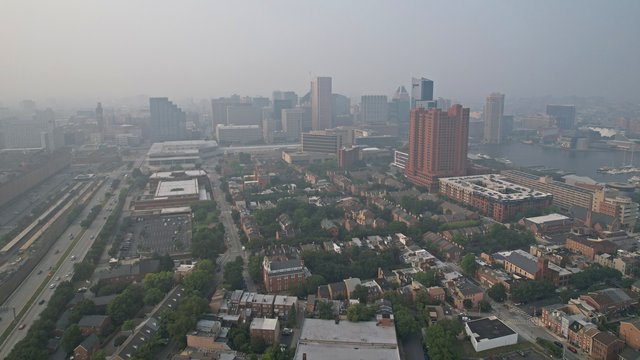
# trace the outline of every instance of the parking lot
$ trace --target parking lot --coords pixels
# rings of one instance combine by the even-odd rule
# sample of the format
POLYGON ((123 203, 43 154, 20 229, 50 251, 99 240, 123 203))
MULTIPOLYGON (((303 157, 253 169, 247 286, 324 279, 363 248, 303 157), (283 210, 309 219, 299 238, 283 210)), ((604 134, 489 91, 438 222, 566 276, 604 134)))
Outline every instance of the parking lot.
POLYGON ((136 257, 139 255, 149 255, 155 253, 162 254, 177 255, 190 252, 192 231, 191 216, 186 214, 179 214, 175 215, 164 215, 149 217, 141 217, 135 218, 131 227, 130 235, 126 237, 122 244, 120 251, 121 257, 128 258, 136 257))

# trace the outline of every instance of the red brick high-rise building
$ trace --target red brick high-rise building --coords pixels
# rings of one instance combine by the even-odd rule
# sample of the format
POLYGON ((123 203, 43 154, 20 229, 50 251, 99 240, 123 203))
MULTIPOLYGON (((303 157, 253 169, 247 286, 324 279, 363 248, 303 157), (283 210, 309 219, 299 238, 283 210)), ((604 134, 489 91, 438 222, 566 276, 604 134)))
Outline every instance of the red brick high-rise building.
POLYGON ((410 181, 417 185, 427 187, 430 192, 436 192, 438 188, 438 178, 462 176, 466 175, 469 122, 469 108, 464 108, 460 105, 454 105, 446 112, 436 108, 430 109, 416 108, 411 111, 410 122, 409 147, 409 158, 406 165, 405 174, 410 181))

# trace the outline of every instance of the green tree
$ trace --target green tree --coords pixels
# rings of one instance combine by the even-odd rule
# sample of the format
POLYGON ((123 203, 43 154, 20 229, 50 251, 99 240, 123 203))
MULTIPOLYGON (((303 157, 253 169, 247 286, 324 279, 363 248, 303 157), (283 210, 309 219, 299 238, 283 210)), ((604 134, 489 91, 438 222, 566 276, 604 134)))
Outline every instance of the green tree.
POLYGON ((60 341, 61 345, 65 352, 69 353, 73 351, 73 349, 83 341, 83 337, 81 332, 77 324, 72 324, 65 330, 62 336, 60 341))
POLYGON ((544 279, 546 280, 525 281, 514 284, 511 290, 511 296, 514 301, 519 302, 525 302, 539 300, 551 296, 555 294, 555 285, 551 281, 544 279))
POLYGON ((375 314, 375 310, 371 307, 362 304, 356 303, 358 304, 353 304, 348 307, 347 312, 347 319, 352 322, 367 321, 371 320, 375 314))
POLYGON ((465 309, 472 309, 473 307, 473 302, 469 299, 464 299, 463 301, 463 305, 465 309))
POLYGON ((69 323, 77 323, 83 316, 88 315, 96 314, 96 308, 94 302, 89 299, 83 299, 75 305, 71 310, 69 314, 69 323))
POLYGON ((352 293, 351 297, 357 299, 360 303, 364 304, 368 302, 369 289, 365 286, 359 285, 357 285, 352 293))
POLYGON ((113 320, 114 324, 118 325, 131 318, 140 310, 143 303, 144 291, 142 287, 138 285, 132 284, 120 294, 115 297, 107 306, 107 313, 113 320))
POLYGON ((106 360, 106 354, 105 350, 101 349, 99 349, 91 356, 90 360, 106 360))
POLYGON ((250 343, 250 348, 252 352, 257 353, 262 353, 266 350, 267 346, 266 342, 265 341, 262 337, 258 336, 255 336, 251 338, 250 343))
POLYGON ((165 254, 159 257, 160 264, 159 265, 159 271, 164 272, 171 272, 173 273, 175 266, 174 262, 170 256, 169 254, 165 254))
POLYGON ((232 290, 242 289, 245 288, 245 284, 243 276, 243 258, 239 255, 235 260, 235 261, 227 263, 225 266, 223 275, 225 284, 228 284, 232 290))
POLYGON ((135 323, 132 319, 124 321, 122 326, 122 330, 133 330, 135 327, 135 323))
POLYGON ((94 272, 95 266, 87 259, 73 264, 74 269, 73 280, 74 282, 88 280, 94 272))
POLYGON ((429 269, 426 271, 421 271, 416 274, 414 279, 426 287, 431 287, 436 285, 436 273, 433 269, 429 269))
POLYGON ((504 284, 500 283, 496 283, 498 284, 494 284, 487 292, 487 295, 492 299, 497 302, 501 303, 505 301, 507 296, 506 291, 504 284))
POLYGON ((252 254, 249 259, 248 268, 249 274, 254 281, 259 282, 261 281, 262 277, 262 266, 263 258, 256 254, 252 254))
POLYGON ((472 277, 474 277, 478 267, 478 265, 475 258, 475 255, 471 253, 466 253, 463 257, 460 262, 460 265, 463 271, 468 275, 472 277))
POLYGON ((159 290, 160 289, 154 287, 147 290, 145 292, 144 299, 143 297, 144 304, 148 306, 152 306, 158 304, 164 297, 164 296, 163 292, 159 290))
POLYGON ((406 307, 397 304, 394 308, 394 320, 396 328, 397 333, 400 338, 405 339, 410 336, 419 332, 420 328, 418 323, 415 318, 406 307))
POLYGON ((174 280, 172 272, 166 271, 164 272, 150 273, 144 276, 144 285, 146 292, 154 288, 159 290, 160 292, 165 293, 169 292, 173 286, 174 280))
POLYGON ((455 346, 455 338, 462 330, 462 325, 458 322, 454 320, 442 320, 428 327, 423 339, 423 343, 427 349, 429 356, 434 359, 451 360, 456 360, 460 358, 458 347, 455 346))
POLYGON ((334 318, 334 314, 333 303, 329 301, 320 301, 317 306, 318 316, 321 319, 329 320, 334 318))
POLYGON ((288 328, 292 328, 296 327, 297 321, 297 314, 296 305, 295 302, 288 314, 287 319, 286 325, 288 328))
POLYGON ((491 304, 486 300, 481 300, 479 303, 479 310, 482 312, 487 312, 491 311, 491 304))

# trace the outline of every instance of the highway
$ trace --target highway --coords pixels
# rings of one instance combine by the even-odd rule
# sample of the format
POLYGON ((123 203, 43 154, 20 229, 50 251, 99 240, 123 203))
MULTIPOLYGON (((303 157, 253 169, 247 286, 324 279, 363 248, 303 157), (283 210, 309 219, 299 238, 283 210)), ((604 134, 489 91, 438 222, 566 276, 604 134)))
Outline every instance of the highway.
MULTIPOLYGON (((70 279, 72 275, 74 262, 82 260, 90 248, 98 234, 106 222, 106 218, 110 215, 109 209, 113 208, 117 201, 117 193, 110 198, 94 221, 78 241, 37 297, 35 301, 20 320, 18 326, 24 324, 26 328, 19 330, 15 327, 5 342, 0 345, 0 354, 7 355, 14 345, 26 335, 27 331, 45 307, 48 300, 55 290, 51 285, 70 279), (42 300, 46 302, 42 305, 38 304, 42 300), (75 256, 75 261, 70 259, 75 256)), ((29 300, 42 284, 46 278, 50 268, 54 269, 58 262, 72 244, 74 238, 83 231, 79 223, 85 219, 91 208, 96 205, 103 203, 106 193, 110 191, 111 182, 109 179, 96 193, 82 213, 65 231, 56 241, 49 252, 27 277, 6 302, 2 305, 9 308, 14 308, 17 316, 29 300)), ((12 319, 12 312, 0 314, 4 318, 0 322, 0 332, 4 332, 12 319)), ((122 174, 127 171, 119 169, 111 173, 111 179, 122 174)))
POLYGON ((222 282, 222 276, 225 264, 236 259, 237 256, 241 256, 244 260, 243 271, 243 277, 248 291, 252 292, 256 292, 256 287, 248 272, 248 256, 246 251, 242 250, 242 245, 238 231, 232 217, 232 210, 231 205, 225 200, 225 195, 220 188, 220 181, 219 176, 212 167, 205 169, 209 174, 213 194, 213 198, 216 202, 217 206, 220 211, 220 219, 225 229, 227 251, 218 258, 217 262, 220 267, 220 271, 218 275, 218 283, 222 282))

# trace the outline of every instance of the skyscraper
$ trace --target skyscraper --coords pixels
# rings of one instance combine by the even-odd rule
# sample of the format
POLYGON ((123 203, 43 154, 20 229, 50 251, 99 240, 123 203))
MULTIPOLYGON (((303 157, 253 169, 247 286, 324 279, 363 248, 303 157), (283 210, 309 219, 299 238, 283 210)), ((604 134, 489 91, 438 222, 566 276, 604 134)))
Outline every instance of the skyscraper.
POLYGON ((432 109, 418 108, 412 109, 411 114, 409 138, 409 156, 405 169, 405 175, 414 184, 427 187, 430 192, 435 192, 438 188, 438 178, 445 177, 462 176, 466 174, 469 120, 469 108, 463 108, 460 104, 451 106, 447 112, 436 108, 432 109))
POLYGON ((312 119, 312 130, 324 130, 332 127, 332 81, 331 77, 316 77, 311 84, 311 97, 312 119))
POLYGON ((102 106, 100 102, 98 102, 97 105, 95 112, 96 114, 96 119, 98 127, 100 133, 104 133, 104 121, 103 110, 102 106))
POLYGON ((151 128, 152 140, 156 142, 184 140, 186 139, 186 114, 178 107, 165 97, 158 98, 150 98, 151 128))
POLYGON ((547 105, 546 110, 547 115, 554 119, 556 126, 560 129, 566 130, 574 128, 576 115, 575 109, 575 105, 547 105))
POLYGON ((399 86, 389 104, 389 123, 398 125, 398 132, 402 139, 406 139, 409 129, 410 99, 408 92, 404 86, 399 86))
POLYGON ((289 109, 283 109, 282 112, 281 128, 284 133, 287 140, 294 141, 300 139, 300 135, 302 131, 302 123, 304 122, 305 112, 304 108, 293 108, 289 109))
POLYGON ((434 81, 424 78, 416 79, 418 78, 412 78, 411 99, 411 108, 415 108, 418 104, 419 101, 433 101, 434 81))
POLYGON ((503 125, 502 127, 504 108, 504 102, 505 94, 493 93, 486 98, 486 104, 484 110, 484 134, 483 141, 486 143, 498 144, 502 142, 503 134, 503 125))
POLYGON ((363 95, 361 98, 361 107, 360 109, 362 122, 366 124, 386 124, 388 120, 389 114, 387 96, 383 95, 363 95))

